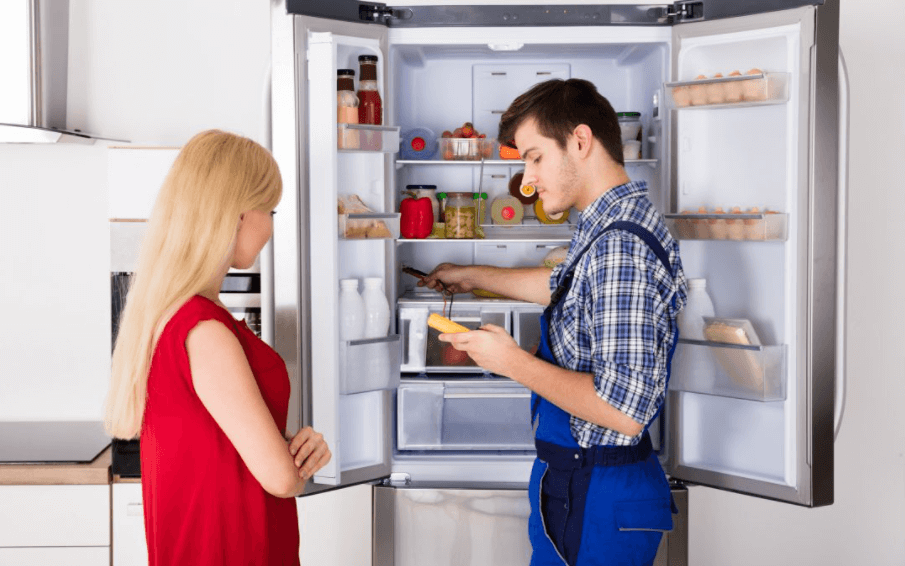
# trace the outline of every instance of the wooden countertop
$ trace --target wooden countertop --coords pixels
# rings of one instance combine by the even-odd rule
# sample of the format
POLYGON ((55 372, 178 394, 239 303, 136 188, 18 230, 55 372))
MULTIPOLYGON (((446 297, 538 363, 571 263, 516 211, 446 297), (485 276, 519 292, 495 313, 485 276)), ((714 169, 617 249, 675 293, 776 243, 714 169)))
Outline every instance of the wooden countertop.
POLYGON ((112 447, 108 447, 90 463, 82 464, 0 464, 0 485, 102 485, 109 484, 111 480, 110 471, 112 447))

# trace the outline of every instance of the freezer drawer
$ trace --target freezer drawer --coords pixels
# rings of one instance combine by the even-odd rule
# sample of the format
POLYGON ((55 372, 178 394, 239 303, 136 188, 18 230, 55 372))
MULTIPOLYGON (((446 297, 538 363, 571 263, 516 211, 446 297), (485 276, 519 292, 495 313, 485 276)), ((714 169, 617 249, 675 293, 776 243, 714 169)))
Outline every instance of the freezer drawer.
POLYGON ((403 382, 398 391, 397 400, 397 448, 404 451, 419 450, 457 451, 490 450, 534 450, 534 444, 530 416, 530 392, 522 386, 510 381, 494 380, 465 380, 460 382, 452 381, 429 381, 403 382))
MULTIPOLYGON (((400 488, 380 486, 374 488, 374 566, 467 565, 522 566, 530 562, 531 546, 528 537, 528 520, 530 509, 526 490, 497 488, 454 488, 408 487, 400 488)), ((688 494, 684 487, 673 487, 672 492, 680 514, 674 516, 674 529, 662 538, 654 566, 688 566, 687 540, 688 494)))

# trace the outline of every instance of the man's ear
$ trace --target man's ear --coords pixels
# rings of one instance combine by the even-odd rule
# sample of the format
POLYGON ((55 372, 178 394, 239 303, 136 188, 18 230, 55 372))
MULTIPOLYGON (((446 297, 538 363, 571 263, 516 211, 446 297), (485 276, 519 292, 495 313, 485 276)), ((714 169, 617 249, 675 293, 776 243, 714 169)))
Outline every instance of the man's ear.
POLYGON ((577 145, 577 149, 581 158, 585 157, 589 154, 591 145, 593 140, 593 134, 589 127, 585 124, 579 124, 573 131, 577 145))

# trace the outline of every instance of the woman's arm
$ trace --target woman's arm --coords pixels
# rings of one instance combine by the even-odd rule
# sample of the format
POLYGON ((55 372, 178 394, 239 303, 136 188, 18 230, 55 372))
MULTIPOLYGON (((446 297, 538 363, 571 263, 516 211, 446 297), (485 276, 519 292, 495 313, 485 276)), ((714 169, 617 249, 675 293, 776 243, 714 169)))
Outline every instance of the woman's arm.
MULTIPOLYGON (((307 477, 303 477, 261 394, 242 347, 235 335, 221 322, 208 320, 201 322, 191 330, 186 341, 193 383, 200 400, 235 447, 249 470, 267 492, 277 497, 289 498, 303 493, 307 477)), ((316 444, 311 451, 326 447, 322 438, 311 440, 316 444)))

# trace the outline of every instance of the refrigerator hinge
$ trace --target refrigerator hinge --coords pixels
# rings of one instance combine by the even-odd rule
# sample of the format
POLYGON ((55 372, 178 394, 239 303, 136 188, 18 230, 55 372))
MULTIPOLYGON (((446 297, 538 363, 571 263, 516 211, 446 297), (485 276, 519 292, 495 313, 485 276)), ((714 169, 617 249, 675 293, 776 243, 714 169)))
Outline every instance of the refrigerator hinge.
POLYGON ((408 473, 400 472, 391 473, 388 479, 384 480, 384 484, 395 487, 399 487, 406 486, 411 484, 411 477, 408 473))
POLYGON ((682 23, 693 21, 699 21, 704 19, 704 10, 702 1, 683 1, 673 3, 672 7, 667 9, 665 16, 671 24, 682 23))
POLYGON ((359 18, 363 21, 388 25, 390 20, 407 20, 412 18, 413 14, 412 10, 408 9, 398 9, 387 6, 383 4, 367 4, 363 3, 359 5, 359 18))

